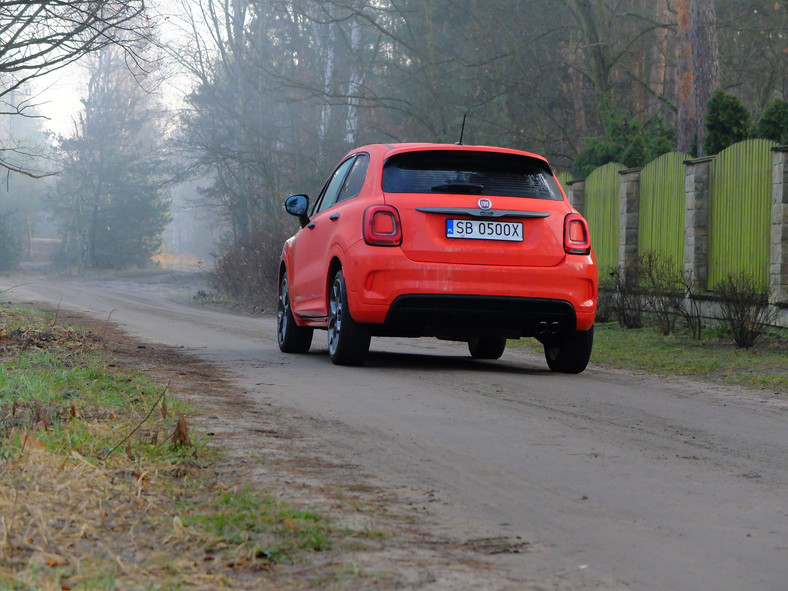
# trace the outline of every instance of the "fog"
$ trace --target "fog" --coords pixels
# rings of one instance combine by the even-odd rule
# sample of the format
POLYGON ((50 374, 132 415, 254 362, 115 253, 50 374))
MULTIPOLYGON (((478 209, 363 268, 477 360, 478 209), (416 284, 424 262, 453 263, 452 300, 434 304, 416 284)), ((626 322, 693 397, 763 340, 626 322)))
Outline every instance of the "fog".
MULTIPOLYGON (((349 149, 366 143, 408 141, 456 142, 465 117, 464 143, 517 147, 546 155, 556 170, 580 179, 595 166, 613 160, 636 167, 667 149, 703 152, 705 93, 718 87, 728 90, 756 120, 776 99, 784 101, 788 92, 786 65, 788 10, 782 3, 698 0, 685 15, 688 4, 669 0, 612 2, 525 0, 464 1, 368 0, 252 0, 228 3, 215 0, 124 1, 115 4, 106 29, 113 32, 113 43, 85 46, 62 66, 49 65, 10 92, 23 74, 12 68, 11 57, 0 57, 2 114, 0 163, 7 169, 0 205, 0 245, 45 238, 59 242, 56 265, 71 267, 120 267, 146 264, 151 258, 205 262, 250 240, 266 243, 266 257, 275 257, 280 241, 293 229, 280 204, 289 193, 316 194, 331 169, 349 149)), ((23 30, 11 8, 0 18, 23 30)), ((53 16, 45 25, 59 27, 53 16)))

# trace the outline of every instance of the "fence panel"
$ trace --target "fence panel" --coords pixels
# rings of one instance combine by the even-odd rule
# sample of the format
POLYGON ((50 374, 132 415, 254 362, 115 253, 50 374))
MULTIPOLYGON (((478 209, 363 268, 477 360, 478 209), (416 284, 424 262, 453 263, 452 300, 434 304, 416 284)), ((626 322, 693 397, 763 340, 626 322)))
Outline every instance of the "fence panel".
POLYGON ((638 253, 642 255, 650 251, 655 251, 670 257, 678 268, 683 268, 684 256, 685 210, 685 178, 686 174, 684 162, 689 155, 677 152, 672 152, 663 155, 648 164, 642 169, 640 179, 640 200, 638 253))
POLYGON ((608 163, 592 172, 586 181, 585 190, 585 207, 584 216, 587 220, 589 225, 593 247, 596 254, 600 276, 605 276, 608 271, 617 268, 618 264, 620 217, 620 178, 619 171, 626 167, 620 163, 608 163))
POLYGON ((708 286, 712 289, 731 274, 746 272, 759 284, 768 285, 769 277, 771 205, 772 193, 772 157, 771 148, 778 144, 765 140, 751 140, 733 145, 719 154, 711 165, 709 187, 709 269, 708 286))
POLYGON ((566 188, 569 183, 574 180, 574 175, 570 172, 564 171, 556 174, 559 182, 566 193, 566 188))

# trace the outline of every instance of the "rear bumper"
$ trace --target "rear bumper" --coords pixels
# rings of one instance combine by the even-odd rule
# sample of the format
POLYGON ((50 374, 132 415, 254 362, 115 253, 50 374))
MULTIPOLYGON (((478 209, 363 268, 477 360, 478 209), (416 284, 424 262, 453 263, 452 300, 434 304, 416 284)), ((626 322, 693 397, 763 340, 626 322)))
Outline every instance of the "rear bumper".
POLYGON ((433 336, 463 340, 473 336, 505 336, 509 338, 519 338, 525 336, 537 336, 545 338, 574 329, 577 325, 577 318, 571 305, 566 301, 531 298, 517 298, 492 296, 408 295, 399 297, 393 302, 385 321, 377 334, 395 334, 407 336, 433 336))
POLYGON ((374 262, 374 268, 344 267, 348 289, 351 316, 358 322, 375 325, 373 332, 380 335, 439 336, 462 338, 464 333, 472 335, 507 333, 512 338, 537 335, 541 322, 559 323, 561 330, 589 330, 593 324, 596 312, 598 287, 596 266, 592 256, 567 256, 561 264, 554 267, 529 267, 427 264, 410 261, 397 249, 376 249, 374 257, 350 257, 350 260, 374 262))

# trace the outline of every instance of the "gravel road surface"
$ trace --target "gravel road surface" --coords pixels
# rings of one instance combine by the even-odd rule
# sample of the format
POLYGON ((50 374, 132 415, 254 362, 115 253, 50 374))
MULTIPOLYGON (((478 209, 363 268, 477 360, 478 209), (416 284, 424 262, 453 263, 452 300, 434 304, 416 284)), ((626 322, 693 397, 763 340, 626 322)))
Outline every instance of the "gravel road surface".
MULTIPOLYGON (((298 430, 321 446, 332 459, 357 466, 391 489, 410 490, 426 499, 424 519, 435 534, 463 540, 521 540, 526 552, 502 553, 497 562, 500 578, 490 578, 490 588, 786 591, 788 585, 788 403, 783 395, 612 370, 593 364, 579 376, 550 374, 541 355, 510 348, 499 361, 471 361, 465 345, 432 340, 373 339, 369 361, 361 368, 334 367, 328 359, 324 333, 317 331, 310 355, 283 355, 276 346, 275 320, 271 317, 250 317, 190 303, 196 288, 188 276, 163 275, 148 279, 74 280, 22 277, 0 278, 5 301, 40 302, 114 322, 130 335, 147 342, 179 347, 227 371, 252 404, 278 408, 298 418, 298 430)), ((443 581, 446 589, 476 588, 461 581, 443 581)), ((432 588, 442 588, 437 576, 432 588)))

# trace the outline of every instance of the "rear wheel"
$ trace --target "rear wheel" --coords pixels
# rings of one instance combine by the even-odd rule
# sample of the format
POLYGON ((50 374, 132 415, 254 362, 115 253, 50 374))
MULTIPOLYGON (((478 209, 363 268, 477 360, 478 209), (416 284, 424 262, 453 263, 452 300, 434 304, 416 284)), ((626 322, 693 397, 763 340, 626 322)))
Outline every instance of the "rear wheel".
POLYGON ((363 363, 366 357, 370 346, 371 336, 368 330, 354 321, 349 312, 346 284, 342 270, 339 270, 334 277, 329 295, 328 346, 330 359, 336 365, 359 365, 363 363))
POLYGON ((502 355, 506 346, 506 338, 502 337, 473 337, 468 340, 468 346, 471 356, 475 359, 499 359, 502 355))
POLYGON ((590 358, 593 344, 593 327, 587 331, 573 331, 555 343, 545 343, 544 348, 546 361, 550 369, 555 372, 578 374, 586 368, 590 358))
POLYGON ((289 287, 287 273, 284 273, 281 279, 279 289, 279 297, 277 309, 277 330, 278 344, 281 351, 287 353, 305 353, 309 350, 313 336, 313 329, 308 327, 300 327, 295 322, 290 303, 289 294, 289 287))

